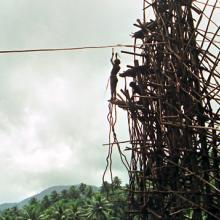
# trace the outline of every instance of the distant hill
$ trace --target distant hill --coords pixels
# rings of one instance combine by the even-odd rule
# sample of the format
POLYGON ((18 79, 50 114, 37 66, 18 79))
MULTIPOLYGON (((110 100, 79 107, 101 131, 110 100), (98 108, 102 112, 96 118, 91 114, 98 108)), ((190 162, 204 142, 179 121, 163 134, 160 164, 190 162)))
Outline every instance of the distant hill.
MULTIPOLYGON (((50 195, 52 191, 57 191, 59 193, 63 190, 68 189, 72 186, 70 185, 66 185, 62 186, 56 186, 50 187, 37 194, 27 198, 17 203, 6 203, 0 204, 0 211, 2 211, 8 208, 11 208, 16 206, 17 208, 21 208, 25 206, 31 199, 31 198, 35 197, 38 200, 42 200, 45 195, 50 195)), ((92 186, 94 192, 100 191, 99 190, 99 188, 95 186, 92 186)), ((77 187, 79 187, 79 185, 74 185, 77 187)))
POLYGON ((16 203, 4 203, 0 205, 0 212, 8 208, 11 208, 16 206, 18 204, 16 203))

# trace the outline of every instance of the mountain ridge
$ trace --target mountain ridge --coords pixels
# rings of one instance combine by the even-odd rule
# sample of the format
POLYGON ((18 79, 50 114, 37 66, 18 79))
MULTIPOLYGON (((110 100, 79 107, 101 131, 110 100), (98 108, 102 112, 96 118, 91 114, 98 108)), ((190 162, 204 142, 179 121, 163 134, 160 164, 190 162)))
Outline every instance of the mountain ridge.
MULTIPOLYGON (((34 195, 20 201, 21 202, 4 203, 0 204, 0 212, 6 209, 16 207, 20 209, 21 208, 25 206, 32 198, 36 198, 38 200, 42 200, 45 195, 50 195, 52 191, 57 191, 59 194, 62 190, 66 190, 68 189, 72 186, 79 187, 79 183, 78 185, 60 185, 49 187, 42 191, 34 195)), ((92 187, 94 191, 98 191, 99 187, 94 186, 90 186, 92 187)), ((89 186, 91 185, 86 185, 89 186)))

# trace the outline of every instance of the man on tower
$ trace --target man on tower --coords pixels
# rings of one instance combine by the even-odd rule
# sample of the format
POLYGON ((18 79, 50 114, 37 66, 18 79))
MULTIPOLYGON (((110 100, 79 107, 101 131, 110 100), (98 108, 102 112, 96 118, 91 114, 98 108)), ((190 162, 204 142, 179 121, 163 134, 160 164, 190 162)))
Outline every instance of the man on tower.
POLYGON ((110 76, 110 80, 111 96, 111 101, 115 100, 116 98, 116 90, 118 79, 117 80, 117 75, 120 70, 120 60, 116 57, 118 56, 116 52, 115 56, 115 60, 113 60, 114 56, 114 51, 112 54, 111 62, 113 66, 111 72, 110 76))

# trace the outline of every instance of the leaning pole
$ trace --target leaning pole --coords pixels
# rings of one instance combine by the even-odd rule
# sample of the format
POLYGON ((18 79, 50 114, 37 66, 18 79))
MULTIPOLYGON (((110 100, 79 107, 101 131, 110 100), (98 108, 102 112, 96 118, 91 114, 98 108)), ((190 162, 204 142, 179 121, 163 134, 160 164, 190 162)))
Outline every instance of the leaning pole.
POLYGON ((138 19, 135 25, 138 29, 133 35, 134 41, 134 48, 130 51, 120 51, 133 57, 134 61, 126 70, 122 71, 115 63, 121 64, 117 60, 112 62, 113 66, 117 71, 112 73, 114 80, 112 88, 114 95, 109 101, 109 113, 108 118, 110 125, 111 136, 109 146, 109 154, 107 159, 111 162, 111 153, 114 147, 118 148, 120 156, 128 171, 129 178, 128 195, 128 219, 141 220, 182 220, 186 219, 199 220, 205 219, 209 220, 220 219, 220 101, 220 71, 219 67, 220 55, 220 26, 214 22, 215 15, 220 13, 218 1, 168 0, 143 0, 144 14, 142 21, 138 19), (122 109, 127 116, 129 137, 127 141, 121 141, 117 139, 117 132, 115 126, 117 122, 116 117, 118 109, 122 109), (122 90, 117 85, 117 81, 124 81, 125 85, 122 90))

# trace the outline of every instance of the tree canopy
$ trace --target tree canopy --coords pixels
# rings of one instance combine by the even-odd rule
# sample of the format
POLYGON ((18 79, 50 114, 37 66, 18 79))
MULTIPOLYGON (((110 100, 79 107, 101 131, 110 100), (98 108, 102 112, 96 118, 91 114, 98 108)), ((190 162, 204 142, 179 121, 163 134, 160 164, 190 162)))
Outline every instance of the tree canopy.
POLYGON ((0 213, 0 220, 87 220, 93 220, 126 219, 126 214, 127 210, 126 199, 127 198, 126 194, 125 187, 121 186, 121 181, 118 177, 114 177, 113 182, 111 183, 106 182, 100 187, 98 191, 94 191, 92 186, 87 185, 82 183, 78 186, 71 186, 69 189, 61 191, 62 192, 52 191, 50 195, 46 195, 40 200, 35 199, 37 198, 32 198, 27 205, 20 209, 16 207, 11 208, 7 209, 0 213))

